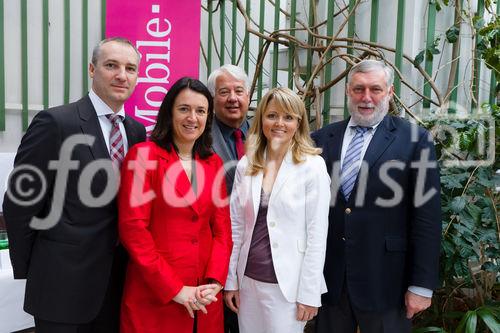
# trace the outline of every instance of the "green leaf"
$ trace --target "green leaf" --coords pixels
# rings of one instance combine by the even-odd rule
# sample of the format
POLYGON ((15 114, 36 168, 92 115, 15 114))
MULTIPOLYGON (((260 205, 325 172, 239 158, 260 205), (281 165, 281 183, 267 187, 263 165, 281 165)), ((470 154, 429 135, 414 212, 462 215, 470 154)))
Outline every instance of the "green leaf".
POLYGON ((492 272, 496 272, 498 271, 498 267, 492 262, 490 261, 486 261, 488 262, 483 263, 481 267, 481 269, 487 271, 492 272))
POLYGON ((467 203, 467 201, 465 197, 459 196, 461 197, 454 197, 451 203, 451 207, 454 212, 457 213, 461 212, 464 208, 467 203))
POLYGON ((480 221, 482 213, 482 209, 479 207, 473 204, 469 204, 466 208, 467 211, 475 221, 480 221))
POLYGON ((437 12, 438 11, 439 11, 443 8, 440 6, 442 6, 441 2, 443 1, 439 0, 429 0, 429 4, 435 4, 437 12))
POLYGON ((481 167, 483 168, 479 168, 476 174, 477 176, 476 182, 485 187, 493 189, 495 188, 495 181, 498 177, 493 172, 491 168, 487 168, 481 167))
POLYGON ((496 258, 500 257, 500 250, 493 247, 494 246, 489 246, 491 247, 486 248, 484 252, 485 252, 485 255, 490 258, 496 258))
POLYGON ((443 241, 442 243, 442 247, 447 257, 451 257, 455 252, 453 243, 452 243, 448 241, 443 241))
MULTIPOLYGON (((498 307, 498 302, 496 307, 488 306, 483 307, 483 308, 487 308, 493 315, 497 320, 500 320, 500 307, 498 307)), ((493 288, 495 290, 500 291, 500 284, 497 283, 493 288)))
POLYGON ((499 250, 496 249, 494 244, 498 243, 496 231, 494 228, 492 223, 484 223, 474 231, 477 236, 478 240, 488 246, 484 251, 485 255, 490 258, 500 257, 500 254, 493 256, 493 253, 499 250))
POLYGON ((475 311, 471 311, 470 314, 469 318, 467 321, 465 329, 465 333, 476 333, 477 321, 477 315, 475 311))
POLYGON ((440 54, 440 50, 434 47, 435 48, 431 48, 430 51, 433 55, 440 54))
POLYGON ((489 308, 483 307, 479 309, 478 308, 477 313, 482 320, 491 331, 493 333, 500 333, 500 322, 497 317, 496 319, 495 317, 495 313, 489 308))
POLYGON ((477 36, 477 40, 476 49, 477 52, 484 56, 484 54, 489 48, 489 46, 487 40, 481 36, 477 36))
POLYGON ((459 137, 459 145, 461 150, 466 151, 470 150, 470 149, 473 145, 475 141, 475 139, 474 135, 470 133, 464 132, 465 133, 461 133, 459 137))
POLYGON ((424 58, 425 50, 421 50, 423 51, 420 51, 417 55, 414 60, 414 62, 416 65, 420 65, 423 62, 424 58))
POLYGON ((477 183, 487 188, 491 188, 493 189, 495 185, 494 181, 487 178, 481 177, 479 177, 476 181, 477 183))
POLYGON ((474 249, 469 246, 463 246, 459 248, 459 251, 460 257, 467 259, 473 258, 477 258, 478 257, 474 250, 474 249))
POLYGON ((463 333, 461 332, 468 333, 475 333, 475 332, 477 325, 477 315, 475 311, 468 311, 462 318, 457 328, 456 333, 463 333))
POLYGON ((459 277, 468 277, 468 269, 465 263, 461 261, 458 260, 454 262, 453 267, 453 269, 455 272, 454 276, 455 275, 459 277))
POLYGON ((457 175, 446 175, 441 177, 441 184, 445 187, 449 189, 461 188, 463 187, 462 183, 464 180, 464 178, 457 175))
POLYGON ((483 18, 479 16, 474 16, 473 19, 474 28, 476 29, 480 29, 484 26, 485 22, 484 18, 483 18))
POLYGON ((453 25, 446 31, 446 38, 448 42, 453 44, 454 43, 458 40, 459 33, 459 29, 457 26, 453 25))
POLYGON ((467 320, 469 316, 470 311, 468 311, 461 319, 457 327, 456 332, 457 333, 463 333, 464 331, 465 325, 467 320))
POLYGON ((425 50, 425 59, 429 61, 433 61, 433 54, 430 48, 429 48, 425 50))

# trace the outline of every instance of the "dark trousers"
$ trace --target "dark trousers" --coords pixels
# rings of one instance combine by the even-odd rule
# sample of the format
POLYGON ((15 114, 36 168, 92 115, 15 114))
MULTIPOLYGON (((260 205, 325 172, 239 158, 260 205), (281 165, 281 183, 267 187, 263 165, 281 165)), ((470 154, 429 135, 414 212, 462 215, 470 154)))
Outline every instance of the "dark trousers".
POLYGON ((35 329, 36 333, 119 333, 120 317, 120 306, 123 289, 127 259, 127 254, 122 246, 118 246, 116 250, 107 290, 104 299, 103 304, 96 318, 89 323, 79 324, 75 324, 61 323, 48 321, 35 317, 35 329))
POLYGON ((344 284, 339 304, 333 305, 323 305, 320 309, 316 318, 315 333, 356 333, 359 325, 360 333, 411 333, 411 321, 406 318, 406 313, 404 308, 391 309, 383 312, 368 312, 357 309, 351 304, 347 289, 344 284))
POLYGON ((239 333, 238 321, 237 314, 235 313, 231 310, 224 304, 224 332, 227 333, 239 333))

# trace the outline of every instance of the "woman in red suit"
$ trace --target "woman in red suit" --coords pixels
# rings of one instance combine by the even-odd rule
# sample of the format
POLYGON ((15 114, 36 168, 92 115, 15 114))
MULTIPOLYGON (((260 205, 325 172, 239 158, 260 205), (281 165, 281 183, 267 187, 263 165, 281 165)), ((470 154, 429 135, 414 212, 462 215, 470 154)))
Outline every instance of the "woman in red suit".
POLYGON ((120 239, 130 255, 121 310, 121 333, 223 333, 223 311, 221 298, 218 294, 226 278, 232 245, 230 222, 222 160, 211 150, 211 126, 213 115, 213 101, 208 89, 197 79, 182 78, 173 85, 164 99, 159 111, 156 125, 151 136, 151 141, 134 146, 129 152, 123 164, 119 200, 119 229, 120 239))

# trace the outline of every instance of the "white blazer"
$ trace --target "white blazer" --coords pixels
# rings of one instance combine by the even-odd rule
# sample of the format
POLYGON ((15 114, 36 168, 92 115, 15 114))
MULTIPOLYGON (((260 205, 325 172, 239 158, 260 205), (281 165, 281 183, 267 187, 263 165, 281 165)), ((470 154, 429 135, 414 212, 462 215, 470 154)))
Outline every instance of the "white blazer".
MULTIPOLYGON (((298 302, 311 306, 321 307, 321 294, 327 291, 323 273, 328 225, 328 218, 330 199, 330 180, 324 160, 318 155, 307 156, 306 161, 294 165, 291 152, 288 152, 279 169, 268 204, 267 221, 273 263, 278 283, 285 298, 290 302, 298 302)), ((248 160, 245 155, 238 163, 230 203, 233 245, 228 276, 225 285, 225 290, 239 290, 246 267, 248 254, 259 206, 263 176, 262 172, 255 176, 247 175, 248 160)))

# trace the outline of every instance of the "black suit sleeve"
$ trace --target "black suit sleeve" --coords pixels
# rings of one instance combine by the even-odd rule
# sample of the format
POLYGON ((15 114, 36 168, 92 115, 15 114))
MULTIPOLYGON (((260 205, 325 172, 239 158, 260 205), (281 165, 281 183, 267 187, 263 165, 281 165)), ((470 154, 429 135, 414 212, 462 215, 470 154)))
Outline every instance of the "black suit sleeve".
POLYGON ((436 154, 434 144, 431 139, 429 132, 425 131, 421 137, 414 155, 412 163, 414 164, 411 169, 411 181, 413 185, 413 190, 414 198, 412 207, 410 233, 409 232, 410 260, 409 285, 417 286, 434 290, 438 285, 439 260, 441 235, 440 179, 438 166, 436 160, 436 154), (426 159, 429 163, 426 168, 417 168, 418 163, 423 163, 426 159))
POLYGON ((41 111, 35 117, 21 141, 14 163, 14 170, 11 174, 7 187, 8 191, 5 196, 3 204, 3 212, 6 224, 9 241, 9 250, 14 272, 14 278, 19 279, 26 278, 29 265, 32 247, 36 236, 36 231, 30 228, 29 223, 34 216, 41 217, 47 214, 50 209, 51 195, 55 172, 47 169, 49 161, 58 159, 61 137, 58 125, 51 114, 45 111, 41 111), (31 171, 37 169, 37 173, 31 171))

